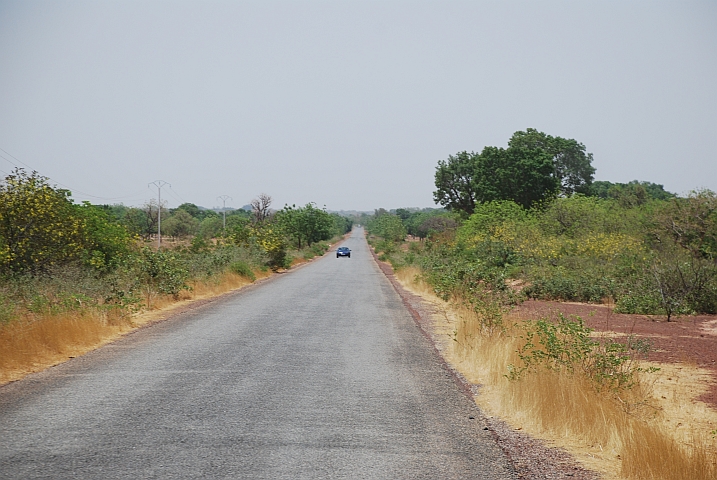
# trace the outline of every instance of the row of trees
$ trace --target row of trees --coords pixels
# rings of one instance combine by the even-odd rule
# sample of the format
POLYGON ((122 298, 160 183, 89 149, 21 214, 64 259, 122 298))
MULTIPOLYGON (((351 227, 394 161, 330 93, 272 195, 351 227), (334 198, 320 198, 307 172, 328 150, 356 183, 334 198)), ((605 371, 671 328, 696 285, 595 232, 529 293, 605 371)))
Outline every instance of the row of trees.
POLYGON ((369 232, 374 235, 394 244, 402 242, 408 236, 422 240, 456 228, 460 219, 459 215, 453 214, 443 209, 432 208, 418 209, 401 208, 390 211, 381 208, 376 210, 373 215, 365 215, 361 220, 366 226, 369 232))
POLYGON ((440 294, 449 297, 455 294, 467 296, 486 289, 510 302, 526 298, 599 303, 610 300, 621 313, 664 314, 669 321, 674 315, 697 313, 717 313, 717 193, 702 189, 682 198, 650 199, 641 204, 622 203, 620 198, 591 197, 578 194, 559 198, 528 209, 510 200, 479 203, 470 217, 436 211, 431 218, 447 226, 431 233, 427 242, 411 242, 408 250, 396 248, 408 231, 406 226, 411 217, 400 210, 394 212, 378 211, 366 222, 370 232, 381 239, 372 243, 396 268, 406 263, 417 263, 423 270, 426 278, 440 294), (515 283, 522 286, 519 293, 509 287, 515 283))
POLYGON ((616 199, 624 206, 642 205, 651 199, 665 200, 674 197, 660 185, 648 182, 615 183, 604 181, 593 181, 595 169, 592 165, 593 157, 582 143, 575 140, 551 136, 530 128, 525 131, 514 132, 506 148, 487 146, 480 153, 463 151, 438 162, 435 175, 434 200, 449 210, 462 213, 464 217, 472 214, 478 204, 498 200, 510 200, 526 208, 560 197, 568 197, 574 194, 616 199))
POLYGON ((226 218, 213 211, 202 209, 191 203, 186 203, 175 209, 167 211, 155 202, 149 202, 141 208, 112 205, 95 206, 88 203, 76 204, 71 200, 70 192, 51 186, 46 178, 35 172, 29 174, 20 168, 0 182, 0 274, 25 273, 37 274, 67 263, 79 263, 99 271, 108 271, 115 267, 132 252, 139 248, 141 239, 147 240, 156 232, 158 216, 162 208, 162 234, 180 238, 192 237, 192 250, 198 252, 219 244, 233 243, 263 249, 268 256, 267 262, 273 267, 286 266, 286 249, 291 248, 301 249, 350 230, 352 221, 335 214, 331 214, 311 203, 301 207, 287 206, 277 212, 271 209, 271 197, 263 194, 252 202, 252 211, 238 210, 227 213, 226 218))
MULTIPOLYGON (((245 245, 258 244, 269 256, 269 265, 273 268, 288 267, 287 251, 290 247, 299 250, 306 247, 312 247, 322 241, 330 239, 335 236, 344 234, 351 230, 353 223, 350 219, 334 213, 329 213, 323 208, 318 208, 312 201, 304 206, 288 205, 278 211, 273 211, 270 207, 272 200, 270 196, 263 194, 252 202, 252 214, 249 218, 240 219, 233 225, 227 228, 227 238, 238 244, 245 245)), ((314 249, 313 254, 323 253, 325 246, 318 250, 314 249)))
POLYGON ((154 198, 141 207, 129 207, 122 205, 104 205, 100 206, 119 223, 123 225, 133 234, 146 240, 157 233, 159 217, 161 212, 161 232, 163 236, 168 236, 180 239, 197 235, 209 238, 217 237, 223 232, 225 222, 230 227, 237 222, 250 217, 252 212, 244 210, 232 210, 222 213, 208 209, 202 209, 193 203, 185 203, 174 209, 167 209, 165 205, 159 206, 154 198))

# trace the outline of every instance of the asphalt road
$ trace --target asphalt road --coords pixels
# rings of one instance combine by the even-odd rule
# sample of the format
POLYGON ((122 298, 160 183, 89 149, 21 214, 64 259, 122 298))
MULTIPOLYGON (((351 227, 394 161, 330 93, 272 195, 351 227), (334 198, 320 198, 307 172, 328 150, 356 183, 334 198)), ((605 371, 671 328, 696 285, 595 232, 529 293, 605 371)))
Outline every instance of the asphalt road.
POLYGON ((0 478, 41 478, 351 478, 514 479, 511 466, 484 427, 479 411, 456 385, 390 285, 374 263, 360 229, 344 244, 352 249, 351 259, 329 255, 304 267, 136 333, 99 350, 0 389, 0 478))

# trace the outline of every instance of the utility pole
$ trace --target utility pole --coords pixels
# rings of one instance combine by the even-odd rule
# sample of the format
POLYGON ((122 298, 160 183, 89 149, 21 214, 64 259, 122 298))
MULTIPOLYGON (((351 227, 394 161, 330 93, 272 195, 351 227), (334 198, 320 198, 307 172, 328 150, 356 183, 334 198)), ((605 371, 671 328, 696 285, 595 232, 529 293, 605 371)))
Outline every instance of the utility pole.
POLYGON ((233 200, 230 196, 226 195, 222 195, 218 197, 217 198, 217 199, 222 200, 223 204, 222 213, 223 211, 223 229, 225 232, 226 226, 226 212, 225 207, 227 199, 228 200, 233 200))
POLYGON ((157 180, 148 184, 148 188, 154 186, 157 188, 158 196, 158 250, 160 249, 161 245, 161 188, 167 185, 171 188, 171 184, 162 180, 157 180))

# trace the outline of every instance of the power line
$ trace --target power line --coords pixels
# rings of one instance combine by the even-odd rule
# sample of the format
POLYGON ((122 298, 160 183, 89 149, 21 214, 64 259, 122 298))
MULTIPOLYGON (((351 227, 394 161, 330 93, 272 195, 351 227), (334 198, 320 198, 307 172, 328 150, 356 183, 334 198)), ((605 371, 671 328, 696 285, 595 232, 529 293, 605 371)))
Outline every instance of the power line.
POLYGON ((188 203, 183 199, 179 193, 175 191, 171 185, 170 186, 170 193, 175 196, 175 198, 179 200, 182 203, 188 203))
MULTIPOLYGON (((97 196, 80 191, 49 177, 46 177, 56 184, 74 193, 100 200, 119 200, 142 196, 144 194, 140 193, 117 197, 103 197, 97 196)), ((10 157, 29 169, 33 171, 37 171, 32 167, 19 159, 0 147, 0 150, 10 157)), ((0 153, 0 158, 4 159, 11 164, 18 168, 22 168, 17 164, 0 153)), ((7 176, 9 174, 3 171, 7 176)))
MULTIPOLYGON (((31 167, 20 160, 5 150, 1 148, 0 149, 0 150, 12 158, 19 162, 26 167, 32 169, 32 167, 31 167)), ((11 161, 4 157, 3 157, 11 163, 12 163, 16 166, 18 166, 11 161)))

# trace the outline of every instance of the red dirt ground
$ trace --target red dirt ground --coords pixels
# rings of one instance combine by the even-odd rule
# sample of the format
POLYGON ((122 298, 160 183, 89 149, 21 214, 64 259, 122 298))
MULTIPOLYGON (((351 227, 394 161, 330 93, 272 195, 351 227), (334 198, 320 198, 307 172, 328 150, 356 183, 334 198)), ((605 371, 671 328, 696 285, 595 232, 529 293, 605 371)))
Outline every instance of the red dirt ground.
POLYGON ((538 318, 561 312, 565 315, 576 315, 581 317, 586 325, 598 332, 611 331, 626 334, 633 334, 639 338, 646 338, 652 342, 653 350, 648 356, 648 360, 667 363, 687 363, 711 370, 714 381, 707 392, 698 399, 717 409, 717 316, 692 316, 680 317, 668 323, 664 317, 638 315, 616 314, 608 306, 600 305, 540 301, 530 300, 516 307, 513 312, 522 318, 538 318))

